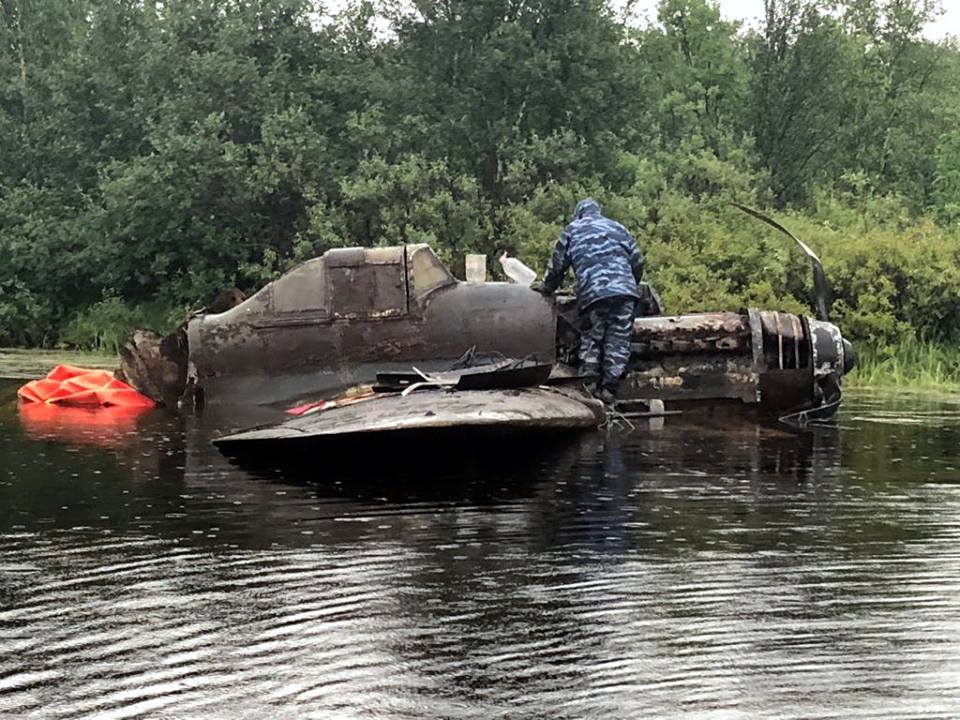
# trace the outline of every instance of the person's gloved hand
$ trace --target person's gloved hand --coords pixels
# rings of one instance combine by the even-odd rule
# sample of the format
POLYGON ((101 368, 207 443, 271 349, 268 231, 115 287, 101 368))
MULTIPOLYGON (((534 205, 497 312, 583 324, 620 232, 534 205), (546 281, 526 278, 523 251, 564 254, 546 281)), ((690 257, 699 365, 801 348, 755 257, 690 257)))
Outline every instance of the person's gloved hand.
POLYGON ((553 293, 547 290, 544 285, 543 281, 534 281, 530 286, 531 290, 545 296, 549 296, 553 294, 553 293))

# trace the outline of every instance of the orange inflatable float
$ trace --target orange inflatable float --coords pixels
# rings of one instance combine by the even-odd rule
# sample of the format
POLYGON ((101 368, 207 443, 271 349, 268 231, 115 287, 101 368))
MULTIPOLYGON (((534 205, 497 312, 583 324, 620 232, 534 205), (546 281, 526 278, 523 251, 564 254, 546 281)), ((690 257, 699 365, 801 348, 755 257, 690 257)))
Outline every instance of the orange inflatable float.
POLYGON ((137 433, 139 419, 152 411, 149 407, 99 406, 82 406, 70 407, 61 405, 35 402, 25 402, 19 408, 19 416, 26 435, 34 440, 63 442, 75 445, 91 445, 106 449, 118 449, 130 444, 130 435, 137 433))
POLYGON ((106 406, 140 408, 152 408, 156 406, 155 402, 118 379, 110 371, 85 369, 66 365, 59 365, 50 372, 46 378, 29 382, 19 389, 18 396, 27 403, 40 403, 87 407, 106 406))

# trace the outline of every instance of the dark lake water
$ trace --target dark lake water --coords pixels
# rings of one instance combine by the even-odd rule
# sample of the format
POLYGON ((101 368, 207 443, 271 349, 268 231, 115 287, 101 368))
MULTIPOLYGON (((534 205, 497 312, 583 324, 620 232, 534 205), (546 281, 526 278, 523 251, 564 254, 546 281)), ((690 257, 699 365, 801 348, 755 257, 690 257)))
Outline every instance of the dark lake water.
POLYGON ((661 429, 590 435, 540 459, 503 456, 493 469, 463 468, 418 476, 381 468, 374 477, 345 477, 317 456, 314 486, 251 475, 228 464, 208 442, 219 420, 156 412, 137 418, 21 415, 13 400, 16 383, 0 381, 0 718, 478 718, 956 718, 960 707, 960 399, 851 394, 835 429, 797 435, 753 424, 670 418, 661 429))

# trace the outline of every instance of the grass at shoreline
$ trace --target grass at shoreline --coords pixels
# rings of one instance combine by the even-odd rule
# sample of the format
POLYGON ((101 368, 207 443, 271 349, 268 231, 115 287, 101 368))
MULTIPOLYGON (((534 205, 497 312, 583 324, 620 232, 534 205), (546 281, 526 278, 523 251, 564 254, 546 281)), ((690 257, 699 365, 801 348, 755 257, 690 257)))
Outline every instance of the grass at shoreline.
POLYGON ((68 364, 87 368, 115 370, 119 366, 119 358, 113 354, 84 351, 12 349, 0 348, 0 378, 17 379, 35 379, 43 376, 58 364, 68 364))
POLYGON ((907 389, 960 391, 960 346, 951 346, 925 341, 907 340, 894 350, 881 352, 868 348, 859 351, 858 366, 846 381, 849 387, 897 387, 907 389))

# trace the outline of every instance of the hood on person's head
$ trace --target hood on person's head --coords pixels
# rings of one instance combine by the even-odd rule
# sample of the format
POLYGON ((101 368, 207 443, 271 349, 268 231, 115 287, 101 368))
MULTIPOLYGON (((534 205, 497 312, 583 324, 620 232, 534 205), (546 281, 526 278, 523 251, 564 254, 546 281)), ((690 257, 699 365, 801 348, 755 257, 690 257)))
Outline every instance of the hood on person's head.
POLYGON ((574 220, 579 220, 586 216, 599 215, 601 211, 599 204, 591 198, 587 198, 580 201, 577 205, 574 214, 574 220))

